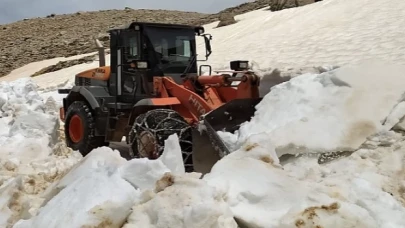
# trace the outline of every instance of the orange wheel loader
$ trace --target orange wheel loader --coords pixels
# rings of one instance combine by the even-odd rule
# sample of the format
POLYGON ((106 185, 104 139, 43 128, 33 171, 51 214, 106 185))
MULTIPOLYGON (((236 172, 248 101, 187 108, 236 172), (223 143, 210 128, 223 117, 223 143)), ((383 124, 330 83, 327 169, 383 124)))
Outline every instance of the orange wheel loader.
POLYGON ((75 86, 69 89, 60 89, 59 93, 68 94, 63 100, 63 107, 60 111, 60 115, 65 124, 66 143, 68 147, 81 152, 84 157, 97 147, 109 145, 114 142, 122 142, 124 135, 129 146, 130 158, 143 158, 156 159, 162 154, 165 140, 172 134, 178 135, 186 171, 209 172, 213 164, 224 155, 231 152, 217 134, 217 131, 234 132, 244 121, 249 121, 255 111, 255 107, 260 101, 258 89, 260 78, 248 69, 248 61, 232 61, 230 65, 231 71, 217 72, 214 76, 209 65, 196 66, 198 61, 206 61, 211 53, 211 34, 205 34, 204 27, 172 24, 133 22, 128 25, 110 30, 110 64, 106 67, 104 49, 100 42, 95 40, 99 50, 100 66, 77 74, 75 78, 75 86), (204 60, 197 60, 196 45, 196 37, 203 37, 206 51, 204 60), (200 75, 203 67, 209 69, 209 75, 200 75), (200 124, 204 124, 202 133, 198 129, 200 124))

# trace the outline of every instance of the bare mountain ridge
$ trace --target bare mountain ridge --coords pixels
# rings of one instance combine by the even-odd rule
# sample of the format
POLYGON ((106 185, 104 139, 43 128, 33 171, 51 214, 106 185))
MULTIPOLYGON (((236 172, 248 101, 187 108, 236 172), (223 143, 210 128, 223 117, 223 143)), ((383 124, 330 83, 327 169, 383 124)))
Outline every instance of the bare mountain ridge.
MULTIPOLYGON (((73 14, 57 15, 53 15, 43 18, 37 18, 24 20, 9 24, 0 25, 0 77, 6 75, 15 69, 23 66, 29 63, 57 57, 66 57, 95 51, 94 42, 94 36, 107 41, 106 31, 110 28, 119 26, 133 21, 175 23, 179 24, 202 25, 217 21, 222 13, 229 13, 236 15, 259 9, 269 5, 270 0, 258 0, 258 1, 246 3, 226 9, 215 14, 204 14, 195 12, 191 12, 160 10, 147 10, 143 9, 137 10, 127 8, 124 10, 106 10, 90 12, 80 12, 73 14)), ((300 4, 304 5, 313 0, 302 0, 300 4)), ((108 46, 108 41, 104 43, 108 46)), ((286 8, 291 7, 287 4, 286 8)))

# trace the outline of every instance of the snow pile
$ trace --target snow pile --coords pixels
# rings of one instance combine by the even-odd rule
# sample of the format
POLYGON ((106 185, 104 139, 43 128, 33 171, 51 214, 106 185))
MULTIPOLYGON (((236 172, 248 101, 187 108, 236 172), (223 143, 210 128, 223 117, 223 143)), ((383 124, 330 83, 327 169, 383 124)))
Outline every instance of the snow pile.
POLYGON ((47 189, 42 196, 44 200, 38 214, 30 218, 17 222, 14 228, 37 227, 108 227, 112 228, 119 227, 167 227, 168 223, 172 227, 213 227, 237 227, 232 215, 228 206, 217 192, 203 181, 198 179, 199 175, 184 176, 184 169, 177 136, 173 135, 165 142, 168 147, 174 150, 166 150, 161 158, 157 160, 139 159, 128 161, 120 157, 119 152, 106 147, 95 149, 62 178, 47 189))
MULTIPOLYGON (((24 148, 6 147, 10 158, 2 154, 2 161, 6 161, 4 167, 10 170, 3 176, 4 182, 0 189, 1 195, 0 206, 2 210, 0 217, 1 226, 16 224, 14 227, 94 227, 98 226, 113 227, 121 227, 128 220, 126 226, 132 227, 141 224, 148 224, 160 227, 168 223, 176 226, 197 227, 236 227, 236 223, 228 206, 217 192, 200 179, 200 175, 184 176, 184 168, 177 137, 173 136, 166 142, 165 152, 159 160, 138 159, 127 161, 120 157, 119 153, 108 148, 98 148, 83 160, 80 154, 65 148, 64 143, 58 143, 59 131, 58 109, 64 96, 56 93, 55 88, 69 87, 71 81, 60 82, 56 85, 46 84, 48 88, 40 88, 30 79, 26 78, 11 82, 2 82, 2 98, 2 120, 8 128, 1 128, 4 143, 18 140, 6 130, 20 129, 21 138, 34 146, 38 143, 42 147, 33 147, 31 151, 24 148), (182 192, 178 197, 190 196, 171 210, 154 211, 146 208, 164 208, 172 204, 174 199, 172 195, 177 192, 182 192), (16 117, 23 116, 31 110, 31 117, 39 116, 35 119, 23 118, 19 128, 13 127, 16 117), (156 215, 161 219, 155 222, 156 215), (21 152, 29 153, 30 157, 21 152), (19 161, 24 159, 24 164, 19 161)), ((15 145, 23 145, 20 139, 15 145)))
POLYGON ((282 228, 305 227, 361 227, 366 228, 405 227, 405 201, 404 186, 405 168, 405 159, 403 150, 405 143, 403 138, 387 149, 373 150, 363 150, 356 152, 351 156, 326 165, 319 165, 316 158, 304 157, 292 159, 281 166, 274 149, 270 142, 266 141, 266 134, 259 134, 251 137, 243 147, 227 156, 216 164, 210 173, 206 175, 203 179, 223 194, 237 221, 244 227, 267 227, 282 228))
POLYGON ((404 66, 399 66, 373 62, 367 62, 356 66, 348 66, 321 74, 307 74, 294 78, 287 82, 274 86, 257 107, 257 111, 251 121, 241 125, 239 131, 233 136, 229 133, 220 133, 227 140, 227 144, 237 150, 253 134, 267 134, 267 140, 271 141, 279 156, 285 154, 348 151, 356 150, 372 135, 389 130, 405 115, 405 109, 400 105, 396 105, 404 100, 405 85, 403 78, 404 66))
POLYGON ((59 178, 73 165, 82 157, 78 154, 68 150, 64 145, 59 142, 59 120, 50 110, 49 106, 43 100, 37 91, 37 87, 32 80, 26 78, 10 82, 0 82, 0 181, 1 185, 0 190, 1 194, 0 207, 1 211, 0 216, 0 226, 5 228, 8 224, 12 224, 19 218, 29 216, 35 213, 35 207, 41 204, 41 199, 37 197, 53 182, 59 178))
POLYGON ((46 101, 46 104, 49 104, 48 107, 49 110, 52 111, 59 116, 59 110, 63 105, 63 98, 65 98, 67 94, 60 94, 58 93, 58 89, 69 89, 73 87, 74 85, 74 80, 66 80, 66 81, 59 83, 55 85, 49 85, 45 88, 43 88, 39 87, 37 91, 44 101, 46 101))
POLYGON ((57 131, 59 127, 59 122, 56 116, 50 115, 46 112, 46 108, 42 99, 36 91, 36 86, 30 79, 23 79, 8 83, 4 82, 0 83, 0 116, 2 117, 0 120, 0 151, 2 158, 12 159, 14 157, 20 157, 28 160, 41 159, 47 156, 51 153, 50 146, 54 145, 58 138, 57 131))

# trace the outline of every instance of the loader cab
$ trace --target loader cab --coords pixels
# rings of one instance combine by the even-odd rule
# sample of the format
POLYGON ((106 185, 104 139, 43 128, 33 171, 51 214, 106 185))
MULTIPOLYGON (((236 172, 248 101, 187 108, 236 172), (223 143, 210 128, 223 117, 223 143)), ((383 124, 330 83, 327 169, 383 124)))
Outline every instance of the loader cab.
POLYGON ((199 27, 183 25, 135 22, 128 25, 118 28, 110 30, 110 56, 111 76, 109 82, 109 91, 112 96, 117 96, 117 99, 122 102, 136 102, 144 98, 153 97, 153 77, 170 75, 179 85, 182 81, 183 74, 197 74, 196 54, 196 35, 202 35, 206 41, 207 53, 211 53, 209 42, 205 36, 203 27, 199 27))

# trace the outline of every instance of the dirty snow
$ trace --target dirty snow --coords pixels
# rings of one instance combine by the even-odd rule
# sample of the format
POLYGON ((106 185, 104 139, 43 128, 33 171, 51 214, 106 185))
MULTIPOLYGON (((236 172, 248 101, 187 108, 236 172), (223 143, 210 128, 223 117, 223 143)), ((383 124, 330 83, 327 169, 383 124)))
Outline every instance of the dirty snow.
POLYGON ((251 137, 243 147, 227 156, 216 164, 210 173, 206 175, 203 179, 222 193, 239 223, 249 227, 275 227, 279 228, 302 227, 362 227, 367 228, 376 227, 405 227, 405 184, 400 182, 405 178, 404 137, 400 137, 390 147, 373 150, 362 149, 348 157, 323 165, 318 165, 317 158, 304 156, 299 158, 293 158, 281 165, 272 144, 267 140, 266 134, 258 134, 251 137))
MULTIPOLYGON (((238 24, 215 29, 216 23, 206 25, 207 32, 213 34, 213 53, 208 62, 215 69, 227 69, 229 60, 248 59, 266 81, 261 89, 265 93, 271 91, 257 107, 258 111, 252 121, 244 125, 239 134, 228 135, 230 145, 234 145, 236 151, 225 157, 215 165, 210 173, 201 178, 199 173, 184 174, 176 135, 167 140, 165 154, 158 160, 137 159, 129 161, 122 159, 117 151, 107 148, 98 148, 85 158, 63 146, 57 112, 63 95, 57 95, 55 88, 70 87, 76 73, 98 66, 98 62, 83 64, 29 79, 12 80, 27 76, 57 60, 33 64, 12 72, 7 78, 0 78, 0 124, 0 227, 38 228, 47 227, 154 227, 225 227, 267 227, 271 228, 314 227, 331 227, 398 228, 405 227, 405 136, 391 129, 405 129, 402 72, 402 66, 393 66, 405 61, 404 21, 405 2, 399 0, 381 1, 325 0, 315 4, 273 13, 263 10, 259 10, 237 16, 238 24), (350 150, 353 154, 324 164, 318 164, 318 154, 310 155, 304 153, 350 150), (368 59, 385 59, 374 64, 357 65, 368 59), (279 157, 287 153, 299 153, 301 156, 279 157), (295 78, 274 87, 270 87, 291 78, 295 78)), ((200 42, 199 49, 204 50, 200 42)))

